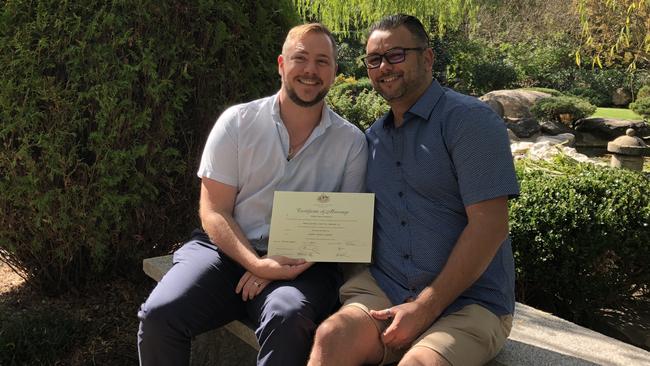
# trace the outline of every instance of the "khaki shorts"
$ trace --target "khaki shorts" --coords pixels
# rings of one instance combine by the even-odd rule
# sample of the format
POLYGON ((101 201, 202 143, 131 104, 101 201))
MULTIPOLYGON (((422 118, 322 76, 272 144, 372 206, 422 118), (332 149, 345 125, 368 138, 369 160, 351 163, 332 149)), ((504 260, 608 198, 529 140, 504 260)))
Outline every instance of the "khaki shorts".
MULTIPOLYGON (((494 358, 503 345, 510 332, 512 325, 512 315, 497 316, 480 305, 473 304, 467 306, 456 312, 442 317, 437 320, 412 343, 411 347, 426 347, 440 354, 452 365, 482 365, 494 358)), ((340 289, 340 295, 343 306, 353 306, 361 309, 369 315, 369 310, 380 310, 389 308, 393 305, 378 285, 368 269, 347 281, 340 289)), ((397 362, 409 349, 400 350, 385 348, 382 364, 397 362)), ((373 319, 380 333, 389 325, 388 321, 378 321, 373 319)))

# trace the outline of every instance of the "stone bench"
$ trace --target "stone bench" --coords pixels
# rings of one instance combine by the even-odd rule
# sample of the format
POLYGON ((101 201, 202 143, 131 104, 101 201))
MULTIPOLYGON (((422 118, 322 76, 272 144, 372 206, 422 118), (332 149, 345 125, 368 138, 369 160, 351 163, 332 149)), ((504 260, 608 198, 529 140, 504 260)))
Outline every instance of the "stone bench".
MULTIPOLYGON (((619 341, 517 302, 512 332, 503 349, 487 366, 571 365, 580 366, 607 365, 650 365, 650 352, 619 341)), ((254 365, 257 351, 259 347, 254 334, 250 327, 238 321, 234 321, 219 329, 205 333, 195 338, 192 343, 192 366, 237 365, 241 366, 254 365)), ((157 257, 143 260, 143 269, 148 276, 157 281, 171 268, 171 255, 157 257)))

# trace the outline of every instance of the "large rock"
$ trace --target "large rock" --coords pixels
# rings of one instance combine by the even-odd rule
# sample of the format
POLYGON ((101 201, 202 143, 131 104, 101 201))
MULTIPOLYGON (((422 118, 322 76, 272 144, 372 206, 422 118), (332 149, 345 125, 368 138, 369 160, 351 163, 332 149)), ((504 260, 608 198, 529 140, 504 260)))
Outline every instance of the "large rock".
POLYGON ((505 117, 504 120, 508 129, 510 129, 517 137, 522 138, 528 138, 538 134, 540 131, 540 126, 536 119, 531 117, 517 118, 513 118, 505 117))
POLYGON ((598 138, 608 141, 612 140, 620 136, 625 135, 625 131, 629 128, 635 129, 637 136, 642 137, 650 136, 650 126, 645 121, 637 121, 621 120, 601 118, 586 118, 576 121, 575 130, 582 133, 588 133, 593 135, 598 138))
POLYGON ((564 124, 560 122, 554 121, 543 121, 539 123, 541 130, 543 134, 553 135, 557 135, 567 133, 574 133, 575 131, 571 129, 564 124))
POLYGON ((515 89, 513 90, 499 90, 490 92, 480 97, 479 99, 485 102, 497 110, 494 106, 500 105, 503 111, 502 117, 515 119, 520 118, 528 118, 532 117, 530 109, 538 100, 552 96, 550 94, 537 91, 520 89, 515 89))

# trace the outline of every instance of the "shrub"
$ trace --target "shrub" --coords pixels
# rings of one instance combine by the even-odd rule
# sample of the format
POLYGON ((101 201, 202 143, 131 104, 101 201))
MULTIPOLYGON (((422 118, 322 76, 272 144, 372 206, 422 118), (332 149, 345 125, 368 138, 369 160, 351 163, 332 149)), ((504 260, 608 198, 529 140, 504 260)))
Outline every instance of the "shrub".
POLYGON ((559 155, 554 162, 534 162, 526 159, 518 161, 516 166, 521 188, 520 198, 510 201, 510 223, 517 270, 517 300, 557 313, 569 320, 582 320, 592 310, 614 305, 639 294, 649 295, 647 285, 650 279, 650 225, 650 180, 641 173, 576 162, 565 156, 559 155))
POLYGON ((647 98, 641 98, 630 104, 629 108, 636 113, 642 116, 647 120, 650 119, 650 97, 645 97, 647 98))
POLYGON ((71 2, 18 0, 4 3, 0 11, 0 169, 0 258, 26 273, 30 282, 53 294, 106 275, 121 273, 127 268, 137 269, 141 256, 185 236, 196 220, 197 183, 194 173, 203 143, 214 120, 224 106, 270 92, 277 86, 277 67, 275 62, 284 34, 294 20, 288 1, 257 2, 216 0, 188 3, 180 1, 137 1, 101 2, 81 0, 71 2))
POLYGON ((571 125, 579 119, 592 115, 595 111, 596 107, 585 100, 581 98, 569 96, 561 96, 555 97, 544 98, 538 101, 531 109, 531 113, 539 120, 553 120, 571 125), (564 114, 568 114, 572 117, 570 121, 563 121, 560 115, 564 114))
POLYGON ((330 90, 326 98, 333 110, 364 131, 377 119, 387 112, 389 107, 383 98, 372 89, 370 82, 367 78, 357 80, 353 78, 346 78, 340 76, 335 84, 330 90))
POLYGON ((453 55, 447 66, 447 75, 449 86, 461 92, 473 95, 481 95, 493 90, 509 88, 517 85, 517 73, 514 67, 500 50, 484 41, 475 39, 471 40, 459 36, 452 40, 448 40, 449 54, 453 55))
POLYGON ((585 99, 590 103, 596 106, 603 106, 611 104, 611 99, 609 95, 605 95, 587 87, 578 87, 580 86, 569 89, 567 92, 567 94, 585 99))
POLYGON ((641 99, 650 98, 650 85, 644 85, 644 86, 640 88, 636 96, 637 101, 638 100, 641 99))

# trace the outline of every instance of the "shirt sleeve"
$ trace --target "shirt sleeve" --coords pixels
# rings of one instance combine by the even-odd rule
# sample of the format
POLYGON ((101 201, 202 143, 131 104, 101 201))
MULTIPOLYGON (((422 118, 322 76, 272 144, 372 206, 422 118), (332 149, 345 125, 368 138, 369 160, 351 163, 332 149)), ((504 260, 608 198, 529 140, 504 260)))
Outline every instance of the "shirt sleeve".
POLYGON ((203 152, 199 168, 197 174, 200 178, 209 178, 234 187, 238 187, 238 144, 237 125, 239 120, 237 107, 231 107, 222 113, 222 115, 218 118, 209 135, 203 152))
POLYGON ((365 135, 359 131, 355 131, 355 138, 353 147, 351 148, 347 158, 344 174, 341 185, 341 192, 365 192, 365 180, 367 165, 367 145, 365 135))
POLYGON ((458 121, 447 132, 448 150, 456 171, 460 192, 465 207, 478 202, 503 196, 513 197, 519 195, 519 190, 505 124, 489 107, 473 106, 469 108, 457 110, 458 116, 452 120, 458 121))

